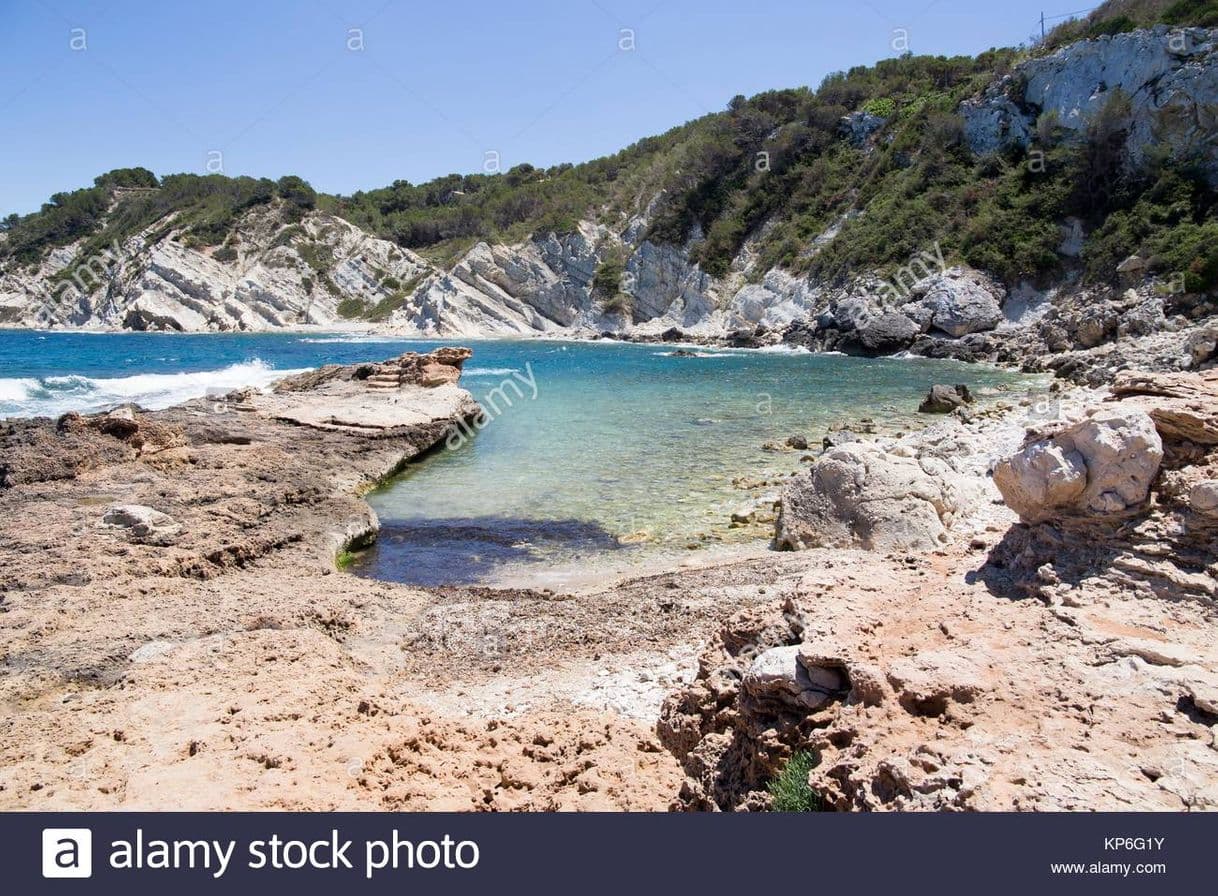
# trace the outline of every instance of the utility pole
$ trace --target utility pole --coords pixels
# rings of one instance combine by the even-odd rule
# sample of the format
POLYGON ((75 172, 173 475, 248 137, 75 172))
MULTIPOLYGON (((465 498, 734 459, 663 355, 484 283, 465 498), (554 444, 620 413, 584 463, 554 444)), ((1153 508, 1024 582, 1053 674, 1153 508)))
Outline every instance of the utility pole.
POLYGON ((1040 22, 1042 34, 1042 42, 1046 36, 1045 16, 1042 10, 1040 18, 1040 22))

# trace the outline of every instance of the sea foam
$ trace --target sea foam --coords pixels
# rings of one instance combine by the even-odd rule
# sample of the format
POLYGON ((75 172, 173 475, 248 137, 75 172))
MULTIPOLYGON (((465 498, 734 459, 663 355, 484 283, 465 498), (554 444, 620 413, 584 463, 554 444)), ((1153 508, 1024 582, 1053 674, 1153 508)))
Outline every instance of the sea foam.
POLYGON ((27 416, 57 416, 69 411, 99 411, 130 402, 154 410, 213 393, 222 394, 235 389, 250 387, 265 388, 278 379, 302 370, 277 370, 258 359, 214 370, 165 374, 142 374, 113 378, 96 378, 77 375, 54 376, 43 378, 0 378, 0 417, 27 416))

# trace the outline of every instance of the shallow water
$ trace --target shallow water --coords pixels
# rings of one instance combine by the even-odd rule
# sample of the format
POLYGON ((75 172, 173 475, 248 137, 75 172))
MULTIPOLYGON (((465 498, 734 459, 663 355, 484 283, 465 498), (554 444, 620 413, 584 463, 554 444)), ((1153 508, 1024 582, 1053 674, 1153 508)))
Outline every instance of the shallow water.
MULTIPOLYGON (((729 516, 766 492, 735 487, 738 476, 771 482, 805 466, 798 451, 767 452, 762 445, 802 434, 815 448, 831 424, 850 424, 869 416, 887 432, 924 425, 915 408, 933 382, 966 382, 984 400, 1030 380, 995 368, 921 359, 861 359, 801 352, 692 349, 697 357, 678 357, 671 346, 526 341, 477 341, 461 382, 486 408, 488 418, 408 467, 395 481, 368 497, 384 525, 378 546, 358 557, 351 570, 361 575, 427 585, 520 580, 523 571, 606 564, 628 569, 662 553, 758 537, 759 529, 728 529, 729 516)), ((0 416, 56 415, 69 410, 99 410, 132 401, 154 409, 212 392, 266 385, 286 372, 332 363, 378 360, 409 350, 427 350, 437 344, 338 334, 95 334, 0 331, 0 416)))
POLYGON ((491 412, 484 428, 421 460, 369 499, 385 525, 380 543, 353 564, 357 574, 422 584, 504 581, 519 578, 520 568, 541 563, 550 567, 592 558, 618 566, 645 563, 650 555, 758 537, 758 529, 728 529, 729 517, 765 492, 734 487, 733 478, 774 479, 806 467, 800 451, 766 451, 763 445, 803 434, 815 448, 831 424, 848 424, 870 416, 882 430, 894 431, 927 423, 915 410, 932 383, 966 382, 985 399, 1027 379, 992 368, 921 359, 862 359, 795 352, 696 350, 697 357, 678 357, 666 346, 528 341, 478 344, 462 382, 491 412))

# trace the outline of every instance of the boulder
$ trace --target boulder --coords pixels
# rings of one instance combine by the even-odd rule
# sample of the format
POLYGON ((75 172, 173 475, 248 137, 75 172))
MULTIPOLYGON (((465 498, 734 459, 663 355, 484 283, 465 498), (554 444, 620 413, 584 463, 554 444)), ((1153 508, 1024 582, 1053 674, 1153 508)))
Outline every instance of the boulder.
POLYGON ((1118 324, 1118 335, 1122 337, 1151 335, 1164 329, 1167 323, 1162 299, 1155 297, 1150 297, 1129 308, 1122 313, 1118 324))
POLYGON ((1117 272, 1123 274, 1140 274, 1146 270, 1149 262, 1137 255, 1131 255, 1117 266, 1117 272))
POLYGON ((857 330, 854 342, 864 353, 877 355, 890 354, 907 349, 922 332, 922 328, 907 315, 896 311, 889 311, 870 321, 857 330))
POLYGON ((974 399, 966 385, 947 385, 937 384, 932 387, 927 396, 920 405, 918 410, 922 413, 949 413, 959 407, 972 403, 974 399))
POLYGON ((742 678, 742 690, 753 711, 769 712, 788 711, 804 712, 816 709, 849 687, 840 670, 816 666, 808 667, 800 661, 801 645, 774 647, 759 654, 742 678))
POLYGON ((775 544, 779 549, 800 550, 817 547, 856 547, 884 551, 934 549, 947 542, 947 530, 957 509, 954 494, 943 480, 926 472, 917 458, 889 454, 874 443, 857 442, 828 450, 808 473, 792 478, 782 492, 775 544))
POLYGON ((1007 505, 1029 524, 1071 517, 1116 517, 1135 511, 1144 504, 1163 458, 1163 442, 1150 416, 1137 408, 1119 407, 1098 410, 1089 417, 1046 436, 1034 436, 1011 457, 998 462, 993 478, 1007 505))
POLYGON ((1111 340, 1116 336, 1119 319, 1118 311, 1107 304, 1087 307, 1079 316, 1075 324, 1075 340, 1081 348, 1093 348, 1111 340))
POLYGON ((1002 320, 1002 303, 1005 298, 1005 290, 987 275, 973 269, 956 267, 924 279, 915 285, 910 292, 911 302, 906 305, 906 313, 921 317, 929 327, 955 338, 994 329, 1002 320))
POLYGON ((173 544, 182 530, 182 526, 170 516, 146 505, 113 505, 105 513, 102 520, 103 527, 126 531, 129 540, 139 543, 162 546, 173 544))
POLYGON ((807 439, 801 435, 792 435, 786 441, 786 445, 791 448, 797 450, 807 450, 809 446, 807 439))
POLYGON ((1212 328, 1197 331, 1193 333, 1186 339, 1185 347, 1189 368, 1199 368, 1204 364, 1218 357, 1218 329, 1212 328))
POLYGON ((1218 517, 1218 480, 1209 480, 1195 485, 1190 489, 1188 497, 1189 504, 1194 511, 1205 516, 1218 517))

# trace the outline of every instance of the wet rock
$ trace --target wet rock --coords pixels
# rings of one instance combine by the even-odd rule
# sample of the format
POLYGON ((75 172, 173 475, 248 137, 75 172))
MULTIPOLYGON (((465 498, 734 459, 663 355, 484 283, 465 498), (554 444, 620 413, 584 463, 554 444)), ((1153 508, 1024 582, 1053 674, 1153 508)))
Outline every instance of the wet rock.
POLYGON ((922 413, 949 413, 957 408, 973 403, 974 399, 966 385, 949 385, 937 384, 932 387, 927 396, 920 405, 918 410, 922 413))
POLYGON ((795 450, 807 450, 809 446, 807 439, 801 435, 793 435, 786 440, 786 445, 795 450))
POLYGON ((1150 416, 1135 408, 1104 409, 1049 436, 1031 438, 1014 456, 1001 461, 994 470, 994 481, 1008 506, 1025 522, 1035 523, 1072 516, 1097 517, 1120 515, 1137 509, 1145 502, 1163 457, 1163 443, 1150 416))

